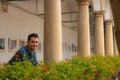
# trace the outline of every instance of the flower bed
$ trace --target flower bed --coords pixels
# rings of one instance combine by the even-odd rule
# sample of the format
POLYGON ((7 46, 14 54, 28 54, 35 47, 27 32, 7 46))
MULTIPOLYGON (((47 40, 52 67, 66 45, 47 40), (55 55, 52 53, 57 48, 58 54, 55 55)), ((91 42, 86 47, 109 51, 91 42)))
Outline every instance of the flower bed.
POLYGON ((105 57, 100 56, 96 55, 98 56, 93 56, 89 58, 73 57, 69 59, 66 59, 58 63, 53 62, 48 65, 43 64, 43 62, 40 62, 37 66, 33 66, 32 64, 27 61, 14 63, 14 65, 4 64, 0 64, 0 80, 106 80, 106 78, 110 77, 116 70, 120 69, 120 57, 116 56, 118 57, 105 56, 105 57))

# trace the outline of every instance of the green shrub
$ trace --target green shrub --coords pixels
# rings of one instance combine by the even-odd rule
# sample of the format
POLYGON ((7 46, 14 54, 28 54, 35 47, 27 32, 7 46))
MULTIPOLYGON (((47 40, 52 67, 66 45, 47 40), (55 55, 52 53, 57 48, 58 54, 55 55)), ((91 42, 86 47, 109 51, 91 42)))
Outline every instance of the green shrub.
POLYGON ((73 56, 72 58, 66 59, 58 63, 53 62, 48 65, 42 63, 44 62, 40 62, 37 66, 32 65, 30 62, 26 61, 22 62, 17 62, 13 64, 15 65, 4 64, 0 64, 0 80, 106 80, 106 78, 110 77, 113 73, 119 69, 120 69, 120 58, 119 56, 115 57, 107 56, 103 57, 98 55, 88 58, 87 56, 86 58, 76 57, 73 56))

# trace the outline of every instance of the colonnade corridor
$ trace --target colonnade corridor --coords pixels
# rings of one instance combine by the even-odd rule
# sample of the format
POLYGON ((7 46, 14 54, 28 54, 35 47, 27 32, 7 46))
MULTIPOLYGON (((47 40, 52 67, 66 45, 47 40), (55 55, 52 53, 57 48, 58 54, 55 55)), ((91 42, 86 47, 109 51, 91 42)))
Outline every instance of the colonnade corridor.
MULTIPOLYGON (((62 44, 61 37, 61 17, 61 5, 60 1, 55 1, 55 3, 54 3, 48 1, 45 1, 45 18, 44 22, 45 24, 44 29, 45 35, 44 34, 45 39, 44 48, 44 59, 46 63, 49 63, 49 61, 61 61, 62 59, 62 49, 61 42, 62 44), (49 38, 51 42, 51 43, 48 42, 49 38), (55 5, 56 2, 56 4, 58 4, 59 5, 55 5), (49 33, 49 37, 48 35, 49 33), (52 46, 54 47, 51 47, 52 46)), ((94 10, 93 13, 95 19, 94 20, 95 25, 94 26, 94 54, 98 54, 103 56, 108 55, 112 56, 117 55, 119 55, 117 50, 116 39, 117 41, 118 46, 119 44, 119 40, 117 39, 120 39, 119 37, 116 38, 114 34, 119 34, 119 29, 116 24, 117 24, 120 22, 116 23, 116 18, 119 17, 115 15, 115 20, 114 18, 115 24, 115 29, 113 29, 113 20, 110 15, 109 17, 110 17, 109 19, 105 19, 105 7, 104 0, 102 0, 101 4, 100 5, 100 9, 98 10, 94 10)), ((89 21, 90 16, 89 13, 90 13, 89 9, 90 1, 88 0, 76 0, 77 5, 78 9, 78 21, 77 38, 77 53, 79 56, 86 57, 91 56, 90 43, 90 19, 89 21)), ((116 10, 113 10, 113 14, 114 12, 116 10)), ((110 11, 109 14, 111 14, 110 11)), ((94 7, 93 5, 92 7, 94 7)), ((119 45, 118 47, 119 49, 119 45)), ((114 4, 113 5, 114 7, 114 4)), ((110 5, 109 6, 110 8, 110 5)))

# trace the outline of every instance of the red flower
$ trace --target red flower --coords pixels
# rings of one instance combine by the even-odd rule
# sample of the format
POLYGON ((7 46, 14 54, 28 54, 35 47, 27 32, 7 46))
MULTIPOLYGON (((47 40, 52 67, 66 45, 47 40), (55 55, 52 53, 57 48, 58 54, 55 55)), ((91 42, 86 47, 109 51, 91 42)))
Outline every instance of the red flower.
POLYGON ((33 71, 36 71, 38 69, 35 67, 33 67, 33 71))
POLYGON ((72 56, 77 57, 78 57, 78 54, 77 53, 72 56))
POLYGON ((65 58, 65 61, 68 61, 69 59, 70 58, 65 58))
POLYGON ((16 58, 20 58, 20 55, 19 54, 15 54, 14 57, 16 58))
POLYGON ((25 75, 24 73, 24 78, 29 78, 30 76, 30 75, 26 73, 25 75))
POLYGON ((97 71, 95 71, 95 75, 98 76, 99 72, 97 71))
POLYGON ((48 65, 46 65, 45 67, 47 70, 48 66, 48 65))
POLYGON ((38 74, 37 77, 40 78, 41 76, 41 74, 38 74))
POLYGON ((77 78, 77 80, 82 80, 79 78, 77 78))
POLYGON ((43 64, 39 64, 40 67, 43 68, 48 69, 48 65, 43 64))
POLYGON ((45 70, 42 71, 45 73, 47 73, 49 71, 45 69, 45 70))

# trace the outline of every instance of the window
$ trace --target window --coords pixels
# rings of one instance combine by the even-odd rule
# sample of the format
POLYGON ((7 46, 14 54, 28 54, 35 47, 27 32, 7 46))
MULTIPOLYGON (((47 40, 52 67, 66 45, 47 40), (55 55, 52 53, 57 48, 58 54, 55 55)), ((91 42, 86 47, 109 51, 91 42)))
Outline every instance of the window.
POLYGON ((0 38, 0 51, 4 51, 5 49, 5 39, 4 38, 0 38))
POLYGON ((8 47, 9 51, 16 51, 17 47, 17 40, 9 39, 8 40, 8 47))

